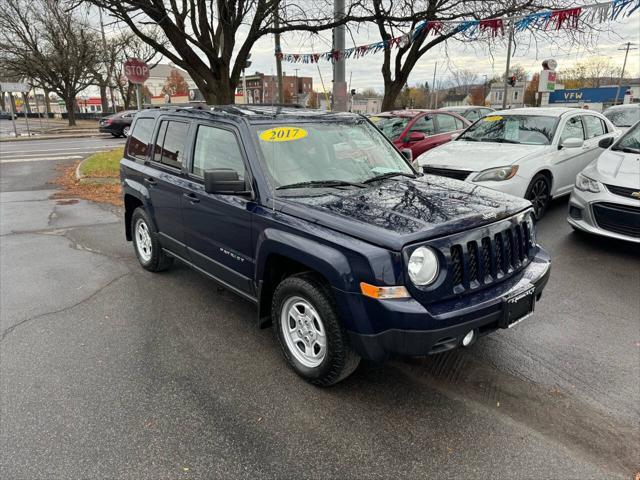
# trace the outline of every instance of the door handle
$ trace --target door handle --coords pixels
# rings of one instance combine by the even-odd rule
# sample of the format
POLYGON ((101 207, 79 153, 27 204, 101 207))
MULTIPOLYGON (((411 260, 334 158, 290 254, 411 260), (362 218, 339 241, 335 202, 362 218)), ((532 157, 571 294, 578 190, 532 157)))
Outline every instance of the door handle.
POLYGON ((144 180, 150 185, 155 185, 157 184, 157 180, 152 177, 148 177, 144 180))
POLYGON ((183 193, 183 196, 189 200, 191 204, 199 203, 200 201, 200 200, 195 194, 191 193, 183 193))

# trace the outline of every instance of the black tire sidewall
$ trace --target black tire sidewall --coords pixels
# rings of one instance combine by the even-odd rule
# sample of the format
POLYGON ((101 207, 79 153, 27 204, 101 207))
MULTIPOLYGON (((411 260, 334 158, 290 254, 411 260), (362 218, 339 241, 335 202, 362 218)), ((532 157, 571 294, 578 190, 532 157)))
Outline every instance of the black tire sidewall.
POLYGON ((345 347, 349 348, 346 344, 343 330, 339 322, 334 303, 327 291, 316 282, 302 276, 294 276, 284 280, 277 288, 273 298, 272 313, 272 319, 280 345, 287 361, 296 373, 312 383, 331 384, 334 377, 338 378, 345 364, 345 347), (280 319, 282 308, 287 299, 293 296, 299 296, 311 304, 318 313, 323 324, 327 341, 327 351, 325 357, 319 366, 311 368, 300 363, 290 351, 285 339, 280 319))
POLYGON ((543 209, 536 214, 536 220, 539 220, 545 213, 551 200, 551 186, 549 178, 545 175, 540 173, 534 176, 529 185, 525 194, 525 198, 529 199, 533 188, 536 183, 541 179, 546 183, 547 189, 547 195, 548 197, 543 209))

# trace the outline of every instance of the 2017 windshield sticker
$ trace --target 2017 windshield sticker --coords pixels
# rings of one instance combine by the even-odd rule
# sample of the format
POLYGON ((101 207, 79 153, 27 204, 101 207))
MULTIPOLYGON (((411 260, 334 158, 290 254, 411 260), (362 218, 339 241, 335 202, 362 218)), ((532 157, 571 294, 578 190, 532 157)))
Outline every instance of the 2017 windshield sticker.
POLYGON ((262 141, 269 142, 282 142, 298 140, 307 137, 308 133, 307 131, 301 128, 297 127, 283 126, 285 127, 278 127, 266 130, 259 135, 259 137, 262 141))
POLYGON ((484 118, 484 121, 487 122, 493 122, 498 121, 503 119, 503 117, 498 115, 494 115, 492 116, 488 116, 484 118))

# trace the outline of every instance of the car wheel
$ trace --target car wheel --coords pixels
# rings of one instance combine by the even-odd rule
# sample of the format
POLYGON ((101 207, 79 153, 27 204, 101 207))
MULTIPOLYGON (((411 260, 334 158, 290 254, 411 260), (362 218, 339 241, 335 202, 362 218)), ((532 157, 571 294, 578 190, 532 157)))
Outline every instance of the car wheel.
POLYGON ((157 233, 146 211, 141 207, 137 207, 133 213, 131 220, 131 229, 133 240, 134 250, 141 266, 147 270, 154 272, 159 272, 168 269, 172 264, 174 259, 166 254, 162 249, 159 241, 157 233))
POLYGON ((551 198, 550 191, 550 182, 548 177, 543 174, 537 174, 532 180, 527 189, 525 196, 526 199, 530 200, 533 206, 536 219, 540 219, 544 214, 551 198))
POLYGON ((279 284, 274 293, 272 307, 272 318, 281 347, 288 362, 295 372, 311 384, 324 387, 332 385, 348 377, 359 366, 360 358, 351 348, 345 331, 340 322, 330 288, 321 280, 314 275, 306 274, 286 278, 279 284))
POLYGON ((124 137, 128 137, 130 130, 130 126, 125 126, 122 130, 122 136, 124 137))

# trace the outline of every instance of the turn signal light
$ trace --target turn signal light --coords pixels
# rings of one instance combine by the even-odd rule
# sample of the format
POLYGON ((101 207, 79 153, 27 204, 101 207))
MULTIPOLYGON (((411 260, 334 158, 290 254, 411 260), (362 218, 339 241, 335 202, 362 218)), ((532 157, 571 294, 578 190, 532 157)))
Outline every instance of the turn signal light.
POLYGON ((361 293, 365 296, 377 299, 392 299, 409 298, 410 294, 404 286, 397 286, 383 287, 375 286, 364 282, 360 282, 361 293))

